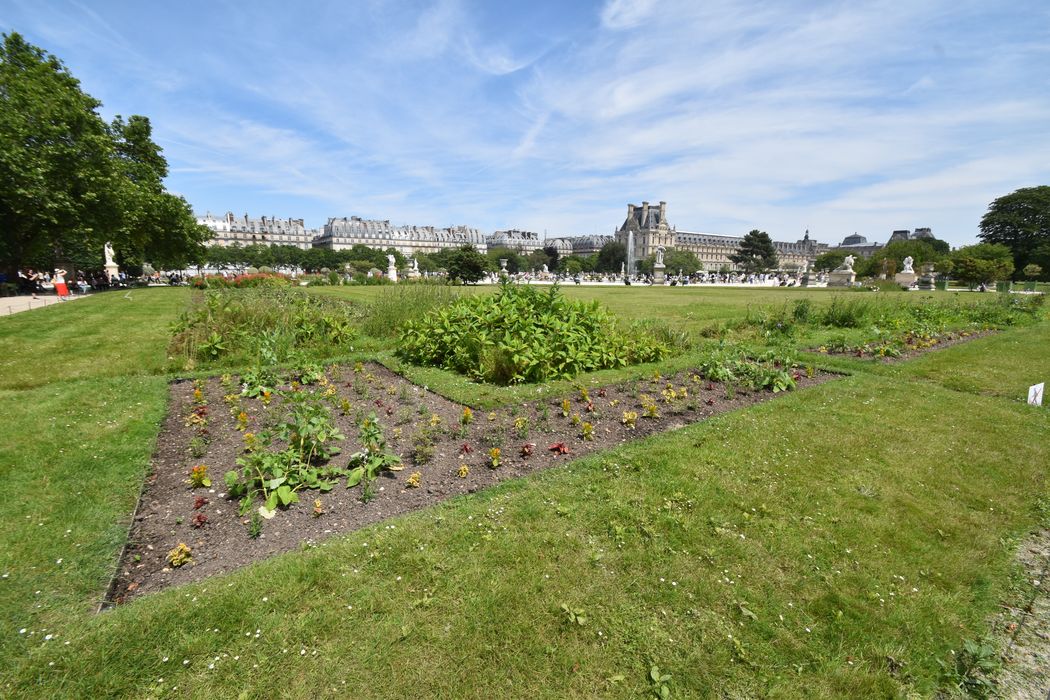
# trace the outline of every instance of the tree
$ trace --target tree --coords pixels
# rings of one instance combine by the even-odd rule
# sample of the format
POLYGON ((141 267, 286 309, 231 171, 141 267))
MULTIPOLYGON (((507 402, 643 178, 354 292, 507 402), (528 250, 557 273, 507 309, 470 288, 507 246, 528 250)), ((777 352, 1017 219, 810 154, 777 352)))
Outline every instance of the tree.
POLYGON ((113 241, 119 264, 135 268, 147 260, 160 267, 180 267, 204 258, 202 244, 212 234, 196 222, 187 201, 165 191, 163 183, 168 167, 159 147, 152 141, 149 119, 134 115, 126 121, 118 117, 108 126, 97 113, 100 103, 80 90, 80 84, 57 58, 26 42, 18 33, 4 35, 0 53, 0 227, 5 234, 0 241, 0 263, 10 274, 25 263, 44 266, 78 260, 101 267, 103 242, 113 241))
POLYGON ((828 271, 836 269, 841 265, 847 254, 845 251, 833 250, 822 254, 815 259, 813 267, 817 270, 824 270, 828 271))
POLYGON ((117 225, 118 200, 114 174, 113 144, 104 122, 95 111, 101 103, 82 92, 78 82, 55 57, 26 42, 18 33, 4 35, 0 53, 0 227, 5 232, 0 242, 0 259, 9 274, 25 263, 48 264, 65 249, 96 244, 101 250, 103 233, 117 225))
POLYGON ((1050 251, 1050 186, 1038 186, 1019 189, 1012 193, 998 198, 991 203, 988 210, 981 220, 979 237, 984 243, 1005 245, 1012 253, 1014 269, 1021 270, 1030 263, 1042 261, 1041 256, 1050 251))
POLYGON ((472 246, 466 244, 460 248, 449 251, 446 260, 446 267, 449 280, 453 281, 457 280, 465 284, 478 282, 485 276, 486 258, 472 246))
POLYGON ((1008 279, 1014 270, 1011 250, 1003 245, 982 243, 961 248, 954 252, 952 258, 952 273, 955 278, 969 285, 984 284, 989 284, 997 280, 1008 279))
POLYGON ((1038 278, 1043 271, 1043 269, 1039 264, 1030 263, 1023 268, 1022 272, 1025 277, 1031 280, 1038 278))
POLYGON ((677 275, 680 269, 684 275, 691 275, 703 268, 702 265, 694 253, 687 251, 674 249, 666 250, 664 261, 668 274, 677 275))
POLYGON ((527 259, 517 251, 506 247, 497 247, 487 250, 486 257, 488 262, 487 269, 492 272, 499 272, 501 268, 499 261, 501 259, 507 259, 507 270, 510 274, 514 274, 526 268, 528 263, 527 259))
POLYGON ((597 255, 597 259, 594 270, 598 272, 612 272, 619 273, 622 266, 626 263, 627 257, 627 250, 624 244, 614 241, 610 241, 601 248, 597 255))
POLYGON ((752 230, 744 236, 739 247, 735 253, 730 256, 730 260, 737 265, 742 267, 748 273, 762 272, 777 268, 779 263, 777 253, 768 233, 756 230, 752 230))

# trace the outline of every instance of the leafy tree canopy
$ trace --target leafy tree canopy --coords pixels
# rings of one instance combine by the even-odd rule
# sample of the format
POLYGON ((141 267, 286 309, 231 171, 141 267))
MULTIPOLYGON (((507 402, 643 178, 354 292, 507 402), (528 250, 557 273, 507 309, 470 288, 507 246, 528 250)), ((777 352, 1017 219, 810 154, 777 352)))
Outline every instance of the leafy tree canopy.
POLYGON ((984 242, 1004 245, 1011 251, 1015 270, 1021 270, 1030 263, 1040 264, 1045 268, 1050 260, 1050 186, 1038 186, 1019 189, 1012 193, 998 198, 992 202, 981 221, 979 238, 984 242))
POLYGON ((598 272, 612 272, 619 273, 622 266, 626 263, 627 257, 626 245, 615 241, 611 241, 603 246, 598 253, 594 269, 598 272))
POLYGON ((952 255, 952 273, 955 278, 967 284, 988 284, 998 280, 1008 279, 1014 270, 1014 265, 1011 250, 1004 245, 983 243, 964 247, 955 251, 952 255))
POLYGON ((149 258, 155 266, 172 267, 196 261, 204 255, 201 245, 211 233, 197 224, 186 201, 165 191, 162 182, 168 169, 159 147, 152 141, 149 119, 136 116, 107 125, 97 113, 100 103, 82 91, 79 82, 57 58, 32 45, 17 33, 5 34, 0 49, 0 227, 5 232, 0 242, 0 264, 12 275, 17 267, 78 263, 101 267, 103 243, 111 240, 121 264, 134 267, 149 258))
POLYGON ((756 230, 752 230, 745 235, 737 251, 729 257, 731 261, 749 273, 764 272, 778 267, 779 262, 775 247, 768 233, 756 230))
POLYGON ((487 259, 471 245, 465 245, 460 248, 443 251, 446 255, 446 267, 450 281, 459 281, 465 284, 475 283, 479 281, 485 276, 487 259))

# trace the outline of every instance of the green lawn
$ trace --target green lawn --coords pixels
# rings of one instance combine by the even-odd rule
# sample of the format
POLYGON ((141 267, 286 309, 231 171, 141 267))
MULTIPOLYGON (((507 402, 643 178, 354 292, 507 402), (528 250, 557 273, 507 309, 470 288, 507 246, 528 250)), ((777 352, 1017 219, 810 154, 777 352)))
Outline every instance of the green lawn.
MULTIPOLYGON (((984 636, 997 605, 1031 593, 1011 562, 1017 542, 1050 516, 1045 464, 1050 463, 1050 413, 1017 402, 1017 390, 1046 376, 1050 322, 1017 329, 897 365, 831 360, 854 375, 458 499, 195 585, 155 594, 103 615, 92 614, 114 565, 166 403, 164 367, 168 324, 187 300, 180 290, 149 290, 114 344, 90 338, 75 365, 56 367, 5 353, 0 466, 9 494, 0 527, 0 695, 16 697, 256 697, 645 698, 651 664, 671 674, 671 695, 677 697, 929 697, 950 685, 938 664, 965 640, 984 636), (571 625, 561 606, 585 611, 586 625, 571 625)), ((656 316, 698 329, 711 320, 732 319, 754 301, 747 290, 569 289, 569 294, 596 294, 618 313, 638 318, 656 316)), ((101 297, 0 320, 0 346, 39 357, 63 339, 51 332, 55 310, 70 337, 101 333, 119 298, 101 297)), ((763 304, 826 292, 769 290, 763 304)))

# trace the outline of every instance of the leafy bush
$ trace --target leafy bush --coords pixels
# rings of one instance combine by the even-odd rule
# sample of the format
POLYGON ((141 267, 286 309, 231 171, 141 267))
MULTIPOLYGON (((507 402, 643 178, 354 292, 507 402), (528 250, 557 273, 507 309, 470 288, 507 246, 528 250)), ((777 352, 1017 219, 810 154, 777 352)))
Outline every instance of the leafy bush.
POLYGON ((302 352, 315 357, 330 357, 350 350, 356 335, 357 314, 351 305, 337 300, 311 296, 296 289, 257 287, 245 289, 222 288, 209 290, 194 299, 191 306, 172 327, 173 335, 169 353, 178 368, 191 369, 198 364, 238 363, 270 365, 301 357, 302 352))
POLYGON ((569 301, 555 285, 546 291, 504 283, 494 295, 460 298, 448 306, 430 311, 419 320, 405 322, 400 338, 398 357, 417 364, 434 365, 461 373, 474 379, 499 384, 531 383, 573 377, 582 372, 660 360, 671 354, 671 347, 653 335, 651 324, 645 333, 638 326, 623 328, 596 302, 588 303, 569 301))

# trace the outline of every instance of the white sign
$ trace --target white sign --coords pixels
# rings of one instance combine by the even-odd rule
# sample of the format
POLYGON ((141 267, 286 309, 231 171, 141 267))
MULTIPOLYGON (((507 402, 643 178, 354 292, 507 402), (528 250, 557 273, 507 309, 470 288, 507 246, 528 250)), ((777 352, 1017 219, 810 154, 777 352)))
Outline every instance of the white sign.
POLYGON ((1044 389, 1044 382, 1030 387, 1028 395, 1028 405, 1041 406, 1042 404, 1044 389))

